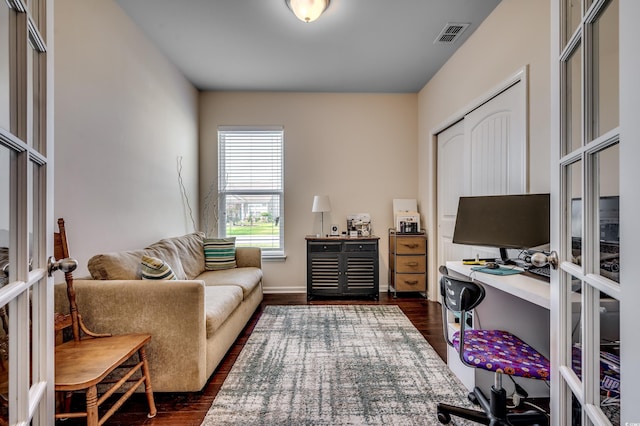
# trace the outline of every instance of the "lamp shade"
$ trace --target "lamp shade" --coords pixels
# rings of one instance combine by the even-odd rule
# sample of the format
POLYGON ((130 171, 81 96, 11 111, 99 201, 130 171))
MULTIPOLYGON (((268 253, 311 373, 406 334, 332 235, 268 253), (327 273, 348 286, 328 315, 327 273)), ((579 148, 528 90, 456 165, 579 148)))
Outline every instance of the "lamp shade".
POLYGON ((325 10, 328 6, 330 0, 285 0, 286 3, 293 12, 297 18, 304 22, 312 22, 319 18, 319 17, 325 10))
POLYGON ((328 196, 324 195, 315 195, 313 201, 312 212, 329 212, 331 209, 330 200, 328 196))

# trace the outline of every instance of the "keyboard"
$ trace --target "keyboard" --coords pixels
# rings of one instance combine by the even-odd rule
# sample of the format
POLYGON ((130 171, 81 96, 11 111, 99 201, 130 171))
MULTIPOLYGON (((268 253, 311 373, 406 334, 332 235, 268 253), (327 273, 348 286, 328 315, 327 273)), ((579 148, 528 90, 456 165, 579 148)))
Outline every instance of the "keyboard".
POLYGON ((525 270, 533 274, 548 278, 550 278, 550 265, 546 265, 542 267, 539 267, 531 266, 525 270))

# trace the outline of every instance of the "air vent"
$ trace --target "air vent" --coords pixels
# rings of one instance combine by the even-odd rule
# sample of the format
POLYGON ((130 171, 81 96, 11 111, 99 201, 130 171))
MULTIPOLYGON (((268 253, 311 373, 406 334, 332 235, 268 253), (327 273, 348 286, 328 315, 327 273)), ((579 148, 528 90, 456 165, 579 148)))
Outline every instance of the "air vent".
POLYGON ((434 42, 434 44, 450 44, 455 42, 462 34, 470 24, 468 23, 447 23, 444 28, 438 36, 434 42))

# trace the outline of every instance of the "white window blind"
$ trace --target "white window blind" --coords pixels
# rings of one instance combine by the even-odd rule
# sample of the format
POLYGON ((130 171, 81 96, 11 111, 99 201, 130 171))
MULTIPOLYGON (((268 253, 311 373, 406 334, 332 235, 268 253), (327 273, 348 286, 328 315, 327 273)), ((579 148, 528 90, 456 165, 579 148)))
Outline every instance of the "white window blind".
POLYGON ((220 234, 228 237, 235 236, 237 246, 260 246, 267 255, 283 253, 283 217, 282 213, 283 195, 283 128, 218 128, 218 146, 219 174, 218 178, 220 234))

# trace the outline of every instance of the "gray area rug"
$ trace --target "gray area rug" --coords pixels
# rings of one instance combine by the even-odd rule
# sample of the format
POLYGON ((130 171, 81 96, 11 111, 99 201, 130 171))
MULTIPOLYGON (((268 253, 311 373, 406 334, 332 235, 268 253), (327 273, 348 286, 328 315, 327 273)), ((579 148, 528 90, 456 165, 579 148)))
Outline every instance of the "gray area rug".
MULTIPOLYGON (((361 305, 323 306, 267 306, 204 419, 204 425, 437 425, 436 404, 440 402, 469 406, 466 390, 421 334, 397 306, 361 305)), ((456 419, 451 424, 468 424, 456 419)))

